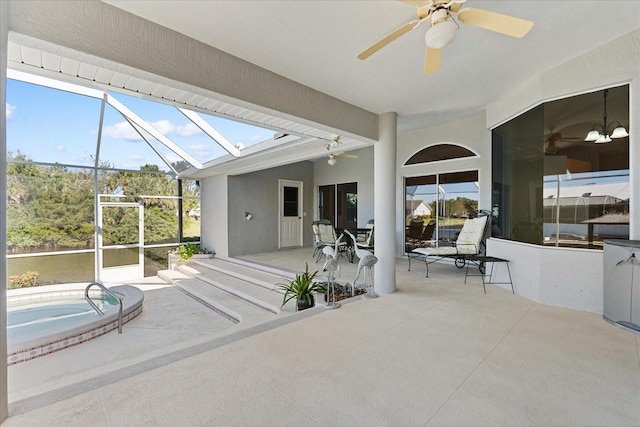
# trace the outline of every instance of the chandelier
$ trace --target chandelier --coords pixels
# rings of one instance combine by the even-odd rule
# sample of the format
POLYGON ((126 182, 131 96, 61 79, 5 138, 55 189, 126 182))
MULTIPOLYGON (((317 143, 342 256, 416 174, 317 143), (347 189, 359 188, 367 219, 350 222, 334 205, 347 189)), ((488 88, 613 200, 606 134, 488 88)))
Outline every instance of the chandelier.
POLYGON ((585 141, 599 143, 608 143, 612 141, 612 138, 623 138, 629 136, 628 133, 621 123, 617 121, 607 124, 607 113, 606 104, 608 92, 608 89, 604 89, 604 102, 603 125, 595 124, 586 136, 585 141))

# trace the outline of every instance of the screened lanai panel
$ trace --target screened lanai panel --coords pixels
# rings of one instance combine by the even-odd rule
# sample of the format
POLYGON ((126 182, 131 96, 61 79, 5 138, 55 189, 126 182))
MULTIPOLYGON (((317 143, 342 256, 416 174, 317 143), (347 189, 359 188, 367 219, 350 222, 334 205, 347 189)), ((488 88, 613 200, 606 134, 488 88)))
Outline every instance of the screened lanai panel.
POLYGON ((93 165, 96 151, 97 135, 102 100, 7 78, 7 89, 6 93, 7 113, 6 127, 7 135, 7 151, 15 156, 18 152, 25 155, 26 159, 38 162, 85 166, 93 165))
POLYGON ((218 131, 222 135, 234 146, 247 148, 262 142, 272 140, 277 133, 276 131, 266 128, 251 125, 236 121, 223 118, 208 114, 199 113, 197 114, 218 131))
POLYGON ((92 170, 18 163, 8 163, 7 171, 7 253, 12 254, 49 251, 89 249, 94 247, 94 183, 92 170))
POLYGON ((105 108, 99 156, 100 164, 106 167, 121 169, 138 170, 144 166, 153 165, 157 166, 160 171, 171 173, 171 169, 160 156, 161 155, 170 163, 184 161, 181 157, 159 142, 147 132, 131 123, 119 112, 114 108, 107 104, 105 108))
POLYGON ((138 115, 179 147, 201 162, 205 162, 219 157, 229 153, 226 151, 176 108, 168 105, 143 99, 120 94, 112 94, 112 96, 138 115))

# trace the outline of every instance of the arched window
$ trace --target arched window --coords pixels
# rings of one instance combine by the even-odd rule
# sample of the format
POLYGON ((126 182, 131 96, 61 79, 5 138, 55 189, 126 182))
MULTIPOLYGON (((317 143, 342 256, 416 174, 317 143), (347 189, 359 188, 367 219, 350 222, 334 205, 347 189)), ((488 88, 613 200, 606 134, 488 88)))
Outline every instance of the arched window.
POLYGON ((421 150, 413 155, 404 165, 409 165, 425 163, 467 157, 474 157, 477 155, 466 148, 458 145, 445 143, 430 146, 421 150))

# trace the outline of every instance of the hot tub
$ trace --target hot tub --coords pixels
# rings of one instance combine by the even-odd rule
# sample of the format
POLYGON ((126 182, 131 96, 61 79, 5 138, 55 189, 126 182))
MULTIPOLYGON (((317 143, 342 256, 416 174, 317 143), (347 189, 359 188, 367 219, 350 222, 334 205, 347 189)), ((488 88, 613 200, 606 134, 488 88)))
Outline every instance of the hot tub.
MULTIPOLYGON (((97 288, 92 288, 89 295, 104 313, 101 317, 88 303, 84 297, 84 290, 88 284, 75 284, 73 285, 58 285, 14 290, 8 291, 8 323, 7 331, 8 356, 7 361, 9 366, 49 354, 90 340, 106 333, 118 327, 118 303, 115 299, 104 294, 97 288)), ((126 323, 142 312, 143 292, 132 286, 120 285, 109 287, 111 291, 121 298, 123 303, 122 322, 126 323)))

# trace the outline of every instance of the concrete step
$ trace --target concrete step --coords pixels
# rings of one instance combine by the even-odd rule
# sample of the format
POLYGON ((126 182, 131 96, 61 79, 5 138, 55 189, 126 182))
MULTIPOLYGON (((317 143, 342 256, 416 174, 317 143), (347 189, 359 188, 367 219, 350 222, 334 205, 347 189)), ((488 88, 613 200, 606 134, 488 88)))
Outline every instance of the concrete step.
MULTIPOLYGON (((255 278, 250 275, 252 273, 249 269, 243 273, 221 269, 210 268, 210 265, 204 266, 199 262, 195 262, 187 265, 181 265, 178 269, 178 271, 185 274, 190 277, 204 282, 226 293, 247 303, 277 315, 281 313, 281 307, 283 295, 277 288, 274 281, 268 282, 259 278, 255 278)), ((256 273, 256 275, 264 277, 261 273, 256 273)), ((287 279, 280 278, 283 282, 287 279)))
MULTIPOLYGON (((192 277, 183 271, 173 270, 164 270, 157 273, 159 278, 171 284, 179 290, 227 318, 236 323, 241 323, 243 328, 277 318, 279 313, 275 313, 273 308, 266 310, 261 305, 250 302, 245 298, 241 298, 229 292, 209 283, 201 278, 192 277)), ((187 270, 188 266, 182 266, 187 270)))
POLYGON ((220 273, 271 291, 275 290, 278 291, 277 284, 288 282, 296 277, 296 272, 288 271, 243 260, 223 257, 217 257, 213 258, 195 260, 189 265, 200 267, 219 272, 220 273))

